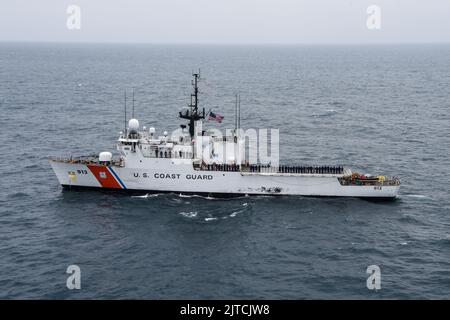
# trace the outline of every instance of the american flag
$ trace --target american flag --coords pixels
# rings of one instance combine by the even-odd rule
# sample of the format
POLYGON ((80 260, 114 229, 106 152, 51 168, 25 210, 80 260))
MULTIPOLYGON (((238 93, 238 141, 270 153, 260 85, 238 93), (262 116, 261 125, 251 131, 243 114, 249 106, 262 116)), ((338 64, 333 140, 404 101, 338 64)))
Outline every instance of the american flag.
POLYGON ((211 111, 210 111, 209 115, 208 120, 213 120, 219 122, 217 123, 221 123, 224 118, 225 117, 218 114, 216 114, 211 111))

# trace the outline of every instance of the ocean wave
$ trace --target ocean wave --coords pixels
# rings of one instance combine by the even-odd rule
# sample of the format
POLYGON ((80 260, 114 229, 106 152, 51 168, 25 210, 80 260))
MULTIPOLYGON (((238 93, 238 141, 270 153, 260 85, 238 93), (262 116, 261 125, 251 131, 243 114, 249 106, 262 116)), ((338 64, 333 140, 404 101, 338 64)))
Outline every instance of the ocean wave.
POLYGON ((178 196, 176 197, 185 198, 198 198, 208 200, 220 201, 235 200, 239 199, 246 198, 249 196, 247 195, 238 196, 228 197, 216 197, 208 195, 208 196, 193 194, 186 194, 180 193, 176 195, 178 196))
POLYGON ((21 198, 30 196, 26 193, 22 192, 17 192, 13 193, 9 195, 11 199, 12 198, 21 198))
POLYGON ((163 194, 154 193, 150 194, 148 193, 144 195, 135 196, 131 196, 131 198, 145 198, 143 199, 150 198, 158 197, 163 194))
POLYGON ((399 221, 413 223, 419 224, 423 224, 423 221, 409 214, 403 214, 402 217, 399 218, 399 221))
POLYGON ((402 196, 414 198, 425 199, 430 199, 432 198, 426 195, 414 194, 407 194, 405 195, 400 195, 402 196))
POLYGON ((219 208, 212 210, 211 209, 207 210, 202 210, 202 209, 195 211, 184 211, 177 213, 184 217, 189 218, 199 218, 204 221, 209 222, 209 221, 224 220, 230 218, 234 218, 243 213, 249 210, 248 203, 244 203, 238 207, 230 208, 219 208))
POLYGON ((216 198, 209 196, 205 196, 193 194, 192 195, 184 194, 181 193, 177 195, 178 197, 183 198, 199 198, 207 200, 215 200, 220 198, 216 198))
POLYGON ((184 195, 180 193, 179 195, 178 193, 178 197, 183 198, 191 198, 194 196, 190 195, 184 195))
POLYGON ((183 217, 190 218, 196 218, 198 214, 198 212, 194 211, 190 211, 192 212, 180 212, 179 214, 183 216, 183 217))
POLYGON ((23 168, 28 169, 34 169, 42 167, 36 164, 30 164, 28 165, 27 165, 23 168))
POLYGON ((436 244, 440 245, 441 246, 447 247, 450 246, 450 235, 446 235, 445 237, 442 237, 436 240, 436 244))
POLYGON ((313 117, 318 118, 323 118, 332 116, 337 114, 338 112, 334 109, 329 109, 325 110, 325 112, 318 114, 313 115, 313 117))
POLYGON ((332 101, 330 104, 334 106, 341 106, 345 105, 345 103, 340 101, 332 101))

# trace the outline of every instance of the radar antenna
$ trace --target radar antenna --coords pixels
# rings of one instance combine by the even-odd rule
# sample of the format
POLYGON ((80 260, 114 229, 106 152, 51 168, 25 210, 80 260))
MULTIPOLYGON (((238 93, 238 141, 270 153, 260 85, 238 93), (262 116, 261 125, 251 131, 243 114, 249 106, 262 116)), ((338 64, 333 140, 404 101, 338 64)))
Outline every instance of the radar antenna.
POLYGON ((135 102, 134 88, 133 86, 132 91, 132 118, 134 119, 135 102))
POLYGON ((124 135, 126 138, 127 134, 127 99, 126 90, 124 90, 124 135))
POLYGON ((191 100, 189 105, 189 109, 184 112, 180 111, 179 116, 180 118, 189 120, 189 132, 192 139, 194 136, 195 127, 195 122, 201 119, 205 119, 205 111, 204 107, 199 113, 198 108, 198 82, 200 79, 200 68, 198 73, 193 73, 194 79, 191 81, 194 91, 191 95, 191 100))

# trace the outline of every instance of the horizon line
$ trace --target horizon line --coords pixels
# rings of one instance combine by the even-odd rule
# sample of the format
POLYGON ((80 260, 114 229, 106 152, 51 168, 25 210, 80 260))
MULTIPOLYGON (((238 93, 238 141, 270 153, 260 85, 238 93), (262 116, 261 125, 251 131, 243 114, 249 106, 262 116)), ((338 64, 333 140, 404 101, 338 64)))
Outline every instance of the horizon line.
POLYGON ((418 42, 409 41, 401 42, 151 42, 117 41, 83 41, 75 40, 71 41, 49 40, 6 40, 0 39, 0 43, 13 43, 36 44, 88 44, 111 45, 163 45, 174 46, 178 45, 189 46, 203 45, 220 46, 300 46, 307 45, 305 46, 335 45, 337 46, 342 45, 346 46, 347 45, 449 45, 450 41, 437 42, 435 41, 424 42, 426 41, 418 42))

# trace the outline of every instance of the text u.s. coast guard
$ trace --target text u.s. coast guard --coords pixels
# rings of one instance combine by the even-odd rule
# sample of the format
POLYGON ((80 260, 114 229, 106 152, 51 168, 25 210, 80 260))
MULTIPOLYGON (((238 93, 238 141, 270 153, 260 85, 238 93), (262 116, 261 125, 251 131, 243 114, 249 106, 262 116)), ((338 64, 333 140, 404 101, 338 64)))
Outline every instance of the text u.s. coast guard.
POLYGON ((147 173, 143 173, 141 174, 137 172, 134 172, 134 177, 137 178, 141 177, 144 178, 150 178, 152 177, 156 179, 179 179, 183 178, 187 180, 213 180, 213 175, 201 174, 185 174, 185 175, 174 173, 155 173, 152 175, 147 173))

